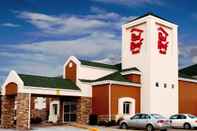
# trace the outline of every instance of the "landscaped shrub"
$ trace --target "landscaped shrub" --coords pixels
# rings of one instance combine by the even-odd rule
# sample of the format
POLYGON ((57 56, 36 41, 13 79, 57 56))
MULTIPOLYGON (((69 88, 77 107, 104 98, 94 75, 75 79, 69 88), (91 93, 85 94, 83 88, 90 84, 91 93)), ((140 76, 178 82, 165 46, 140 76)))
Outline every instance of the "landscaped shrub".
POLYGON ((108 121, 106 124, 107 127, 112 126, 118 125, 117 124, 115 120, 110 120, 112 121, 108 121))
POLYGON ((98 123, 98 116, 95 114, 91 114, 89 117, 89 124, 92 125, 97 125, 98 123))
POLYGON ((107 125, 107 121, 106 121, 102 120, 104 121, 99 121, 98 124, 100 126, 106 126, 107 125))
POLYGON ((36 118, 31 118, 31 123, 34 124, 38 124, 42 122, 42 119, 39 117, 34 117, 36 118))

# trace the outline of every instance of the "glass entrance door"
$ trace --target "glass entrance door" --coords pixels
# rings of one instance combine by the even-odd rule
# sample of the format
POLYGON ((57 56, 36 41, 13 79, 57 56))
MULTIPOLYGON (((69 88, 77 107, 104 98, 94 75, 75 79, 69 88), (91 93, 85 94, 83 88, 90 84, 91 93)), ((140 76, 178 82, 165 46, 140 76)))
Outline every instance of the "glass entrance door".
POLYGON ((76 111, 77 107, 76 109, 76 103, 74 102, 65 102, 64 105, 64 111, 63 109, 64 113, 64 122, 75 122, 76 120, 76 111))

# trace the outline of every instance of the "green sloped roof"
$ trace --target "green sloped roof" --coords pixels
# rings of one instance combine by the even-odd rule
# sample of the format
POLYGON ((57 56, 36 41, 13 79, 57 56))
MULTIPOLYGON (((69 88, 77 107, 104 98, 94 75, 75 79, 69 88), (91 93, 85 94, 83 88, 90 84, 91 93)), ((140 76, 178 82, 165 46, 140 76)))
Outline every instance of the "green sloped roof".
POLYGON ((180 74, 179 72, 179 77, 181 77, 191 79, 197 80, 197 78, 193 76, 191 76, 184 74, 180 74))
POLYGON ((130 81, 124 78, 120 73, 121 72, 117 72, 110 74, 106 76, 100 78, 94 81, 110 80, 118 81, 125 82, 130 82, 130 81))
POLYGON ((149 12, 145 14, 134 19, 130 20, 127 22, 125 23, 128 23, 134 21, 135 21, 142 18, 150 15, 156 17, 165 21, 167 21, 171 23, 172 23, 176 24, 173 22, 168 20, 157 15, 152 12, 149 12))
POLYGON ((138 68, 135 67, 131 68, 123 69, 122 72, 131 71, 140 71, 138 68))
POLYGON ((196 76, 197 74, 197 64, 190 66, 182 69, 180 70, 179 71, 180 74, 183 74, 191 76, 196 76))
POLYGON ((78 86, 76 86, 76 84, 70 80, 61 78, 59 77, 51 77, 39 76, 31 75, 19 74, 19 76, 23 81, 25 86, 42 87, 50 88, 63 89, 80 90, 78 86))
POLYGON ((88 61, 84 60, 80 60, 81 64, 84 65, 96 67, 107 68, 108 69, 112 69, 119 70, 120 69, 119 66, 115 65, 106 64, 97 62, 88 61))
POLYGON ((117 69, 121 70, 122 68, 122 64, 120 63, 113 65, 117 67, 117 69))
POLYGON ((196 78, 197 74, 197 64, 193 65, 192 65, 185 68, 179 70, 179 77, 182 77, 191 79, 195 79, 196 81, 197 77, 196 78))
POLYGON ((80 80, 83 82, 96 82, 106 80, 110 80, 122 82, 130 82, 130 83, 132 82, 126 79, 121 75, 119 71, 116 72, 108 75, 107 75, 103 77, 99 78, 95 80, 80 80))

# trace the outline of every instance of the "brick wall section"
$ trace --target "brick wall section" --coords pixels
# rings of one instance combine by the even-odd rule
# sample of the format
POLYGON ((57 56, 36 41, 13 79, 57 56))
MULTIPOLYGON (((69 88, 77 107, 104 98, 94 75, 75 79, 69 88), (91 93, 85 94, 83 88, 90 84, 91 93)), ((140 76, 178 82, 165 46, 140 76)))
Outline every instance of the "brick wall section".
POLYGON ((140 84, 141 82, 141 76, 138 74, 128 74, 130 75, 125 75, 124 77, 132 82, 140 84))
MULTIPOLYGON (((31 98, 31 120, 33 117, 33 119, 37 117, 39 117, 43 120, 41 121, 47 122, 48 120, 50 108, 50 103, 55 100, 60 100, 60 97, 56 96, 52 96, 38 95, 32 95, 31 98), (46 98, 46 108, 41 109, 41 111, 39 108, 39 110, 35 108, 35 99, 38 97, 42 97, 46 98)), ((62 111, 61 107, 62 109, 62 104, 63 104, 61 100, 60 103, 60 121, 59 119, 58 123, 62 123, 62 111)))
POLYGON ((71 61, 66 65, 65 69, 65 73, 66 79, 72 80, 74 83, 76 81, 77 69, 77 65, 72 61, 71 61), (72 67, 69 67, 69 64, 72 64, 72 67))
MULTIPOLYGON (((36 109, 35 108, 35 98, 36 100, 37 96, 31 96, 31 119, 34 118, 38 117, 42 119, 42 121, 47 121, 48 119, 48 108, 47 107, 48 103, 48 99, 46 99, 46 108, 40 110, 36 109)), ((40 97, 39 95, 38 97, 40 97)))
POLYGON ((185 81, 179 80, 179 113, 189 113, 195 115, 197 115, 197 84, 192 82, 185 81))
MULTIPOLYGON (((112 120, 116 120, 116 115, 118 115, 118 102, 120 98, 125 97, 129 97, 135 99, 135 112, 138 113, 140 112, 140 91, 141 91, 140 87, 129 86, 123 85, 112 84, 111 87, 111 118, 112 120)), ((101 121, 105 120, 108 121, 109 119, 109 85, 107 84, 105 85, 99 85, 93 86, 93 95, 92 100, 93 110, 93 114, 97 114, 98 116, 98 120, 101 121)))
POLYGON ((92 95, 92 110, 93 114, 102 115, 100 116, 105 116, 109 114, 109 84, 104 84, 106 85, 102 84, 104 85, 97 85, 93 86, 92 95))
POLYGON ((111 103, 112 115, 114 115, 118 114, 118 100, 123 97, 129 97, 135 99, 135 113, 139 113, 140 111, 140 104, 141 106, 140 101, 141 101, 140 98, 141 91, 140 87, 128 86, 120 85, 116 85, 114 84, 110 87, 112 87, 111 90, 111 103))
POLYGON ((88 97, 80 97, 77 101, 77 123, 83 124, 87 124, 89 119, 89 116, 92 112, 92 99, 88 97))
MULTIPOLYGON (((109 115, 98 115, 98 120, 99 122, 104 121, 109 121, 109 115)), ((111 115, 111 120, 116 120, 116 115, 111 115)))
POLYGON ((14 105, 15 97, 13 96, 2 96, 1 112, 1 127, 4 128, 10 128, 14 127, 14 105))
POLYGON ((30 128, 29 121, 30 123, 29 118, 29 101, 30 97, 28 96, 31 94, 23 93, 18 93, 17 96, 16 101, 17 99, 17 104, 16 119, 17 119, 16 124, 16 128, 19 130, 26 130, 30 128))

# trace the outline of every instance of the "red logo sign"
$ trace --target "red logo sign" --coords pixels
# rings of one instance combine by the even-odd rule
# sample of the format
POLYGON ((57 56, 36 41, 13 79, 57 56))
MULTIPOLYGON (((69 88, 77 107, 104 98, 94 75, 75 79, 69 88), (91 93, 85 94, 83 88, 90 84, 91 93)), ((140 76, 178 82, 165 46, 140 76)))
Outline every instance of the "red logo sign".
POLYGON ((131 36, 130 49, 132 53, 132 54, 136 54, 140 52, 141 47, 143 39, 141 35, 142 35, 143 31, 143 30, 135 28, 131 29, 130 33, 131 31, 131 36))
POLYGON ((159 27, 158 30, 158 45, 159 53, 162 54, 166 54, 168 45, 169 42, 167 41, 168 33, 161 27, 159 27))

